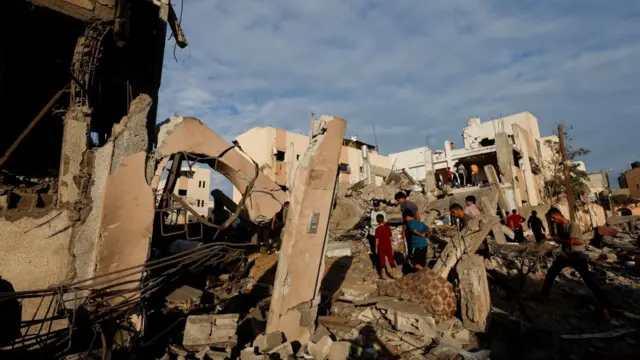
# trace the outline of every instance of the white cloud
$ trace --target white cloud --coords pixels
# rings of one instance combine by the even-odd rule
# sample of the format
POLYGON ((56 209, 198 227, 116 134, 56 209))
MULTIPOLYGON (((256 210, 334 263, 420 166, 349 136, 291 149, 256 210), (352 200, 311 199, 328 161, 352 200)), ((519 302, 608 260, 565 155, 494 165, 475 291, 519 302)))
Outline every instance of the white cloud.
POLYGON ((347 135, 355 134, 373 143, 372 123, 376 128, 377 140, 384 152, 392 152, 422 146, 428 133, 438 145, 448 138, 458 140, 468 115, 478 115, 483 119, 529 110, 539 118, 543 134, 548 134, 559 121, 574 125, 577 144, 589 147, 593 152, 586 160, 591 171, 604 167, 623 168, 628 161, 640 158, 640 150, 634 146, 640 125, 636 118, 640 93, 640 2, 620 0, 574 0, 547 2, 482 1, 478 0, 423 1, 415 0, 379 1, 370 0, 242 1, 184 0, 183 24, 191 50, 177 50, 178 63, 174 62, 172 41, 168 42, 160 101, 159 120, 174 113, 197 116, 229 140, 251 127, 272 125, 303 133, 308 131, 310 112, 331 114, 348 119, 347 135))

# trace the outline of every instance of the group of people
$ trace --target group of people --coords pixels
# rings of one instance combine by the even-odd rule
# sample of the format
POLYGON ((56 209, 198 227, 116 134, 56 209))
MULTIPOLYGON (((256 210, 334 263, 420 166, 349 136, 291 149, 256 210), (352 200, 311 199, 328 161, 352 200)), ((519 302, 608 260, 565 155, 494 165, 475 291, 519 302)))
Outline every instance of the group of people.
MULTIPOLYGON (((564 217, 561 211, 555 208, 551 208, 546 215, 555 228, 555 236, 551 239, 561 246, 562 251, 557 255, 547 273, 541 293, 542 298, 546 298, 549 294, 555 279, 564 268, 570 267, 575 269, 602 306, 603 315, 608 318, 610 310, 610 304, 602 290, 597 285, 594 274, 589 270, 588 259, 585 253, 585 242, 578 224, 564 217)), ((418 272, 427 266, 428 260, 428 240, 432 230, 429 226, 420 221, 420 214, 416 205, 412 202, 408 201, 404 192, 399 192, 394 196, 402 211, 406 261, 418 272)), ((374 209, 372 213, 372 250, 377 257, 381 279, 386 279, 386 265, 389 264, 391 268, 390 277, 395 278, 396 267, 392 242, 392 232, 386 220, 386 214, 379 209, 379 202, 374 202, 374 209)), ((537 215, 537 211, 532 211, 531 215, 527 221, 514 210, 507 218, 507 224, 514 232, 518 238, 524 238, 522 225, 525 221, 532 231, 538 243, 546 239, 544 222, 537 215)), ((477 205, 475 196, 468 196, 465 200, 465 207, 455 203, 450 206, 450 212, 453 223, 461 230, 466 228, 470 220, 482 214, 482 209, 477 205)), ((596 228, 593 233, 597 236, 607 231, 596 228)))
POLYGON ((479 178, 480 170, 476 164, 472 164, 470 167, 471 172, 470 177, 464 164, 461 163, 448 170, 447 178, 450 184, 455 188, 459 187, 474 186, 478 185, 480 182, 479 178))

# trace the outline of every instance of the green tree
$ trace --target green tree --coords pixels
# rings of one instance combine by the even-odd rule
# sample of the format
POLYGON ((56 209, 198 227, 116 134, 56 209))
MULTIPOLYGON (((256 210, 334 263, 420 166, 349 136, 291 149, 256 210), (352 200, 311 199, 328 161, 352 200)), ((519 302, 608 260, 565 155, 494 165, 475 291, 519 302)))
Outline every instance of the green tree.
MULTIPOLYGON (((580 166, 576 161, 580 158, 590 153, 590 150, 582 147, 575 147, 572 145, 573 139, 569 133, 573 128, 570 126, 565 128, 565 133, 564 133, 567 158, 570 163, 570 172, 574 197, 577 204, 582 204, 582 195, 588 193, 588 174, 580 166)), ((552 159, 545 164, 546 170, 546 177, 544 183, 544 190, 547 197, 552 198, 560 195, 566 193, 564 173, 564 166, 562 159, 559 141, 546 140, 545 144, 553 153, 552 159)), ((558 135, 557 129, 553 131, 554 135, 558 135)))

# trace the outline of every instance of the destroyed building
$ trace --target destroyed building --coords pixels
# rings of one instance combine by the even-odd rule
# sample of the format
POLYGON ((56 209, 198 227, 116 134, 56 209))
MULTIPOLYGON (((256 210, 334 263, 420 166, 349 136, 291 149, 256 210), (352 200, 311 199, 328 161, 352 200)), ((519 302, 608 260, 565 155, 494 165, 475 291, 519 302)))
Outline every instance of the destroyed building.
MULTIPOLYGON (((521 113, 485 122, 476 117, 469 118, 467 127, 463 129, 464 147, 456 147, 453 141, 446 140, 443 149, 418 148, 388 155, 395 168, 406 168, 412 176, 421 181, 426 181, 427 191, 436 192, 451 183, 446 177, 449 169, 456 170, 461 163, 467 170, 467 183, 471 176, 470 166, 475 165, 481 169, 487 165, 492 165, 498 172, 499 179, 506 193, 509 205, 508 209, 516 209, 524 203, 535 206, 543 202, 542 185, 542 176, 539 176, 545 163, 544 141, 541 137, 537 119, 529 112, 521 113)), ((491 182, 486 173, 480 171, 477 185, 491 182)), ((453 189, 452 192, 463 192, 469 189, 453 189)))
MULTIPOLYGON (((268 126, 269 127, 254 127, 237 136, 236 140, 249 156, 258 163, 262 171, 274 181, 285 189, 292 188, 295 181, 294 175, 299 164, 300 158, 309 145, 309 136, 268 126)), ((378 153, 375 146, 358 140, 357 135, 349 139, 344 138, 340 158, 340 169, 339 184, 348 186, 362 181, 367 182, 374 182, 379 186, 390 171, 388 157, 378 153)), ((233 201, 238 201, 240 197, 239 191, 234 189, 233 201)))

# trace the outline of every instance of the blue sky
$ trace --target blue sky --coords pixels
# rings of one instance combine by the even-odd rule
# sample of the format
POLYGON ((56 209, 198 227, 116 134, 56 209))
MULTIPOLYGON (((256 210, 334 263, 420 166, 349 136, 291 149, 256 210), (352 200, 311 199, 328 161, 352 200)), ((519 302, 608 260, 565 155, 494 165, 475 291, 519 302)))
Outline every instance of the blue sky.
MULTIPOLYGON (((175 62, 173 40, 167 43, 159 107, 158 120, 177 114, 198 117, 229 141, 251 127, 271 125, 303 133, 308 132, 310 112, 331 114, 348 120, 347 136, 358 135, 362 140, 373 142, 372 123, 382 154, 424 146, 428 134, 434 147, 441 148, 446 138, 461 143, 461 130, 471 114, 486 120, 528 110, 539 119, 542 134, 549 135, 560 121, 573 126, 574 145, 589 147, 593 153, 585 158, 589 172, 612 167, 616 173, 640 158, 640 147, 636 139, 640 132, 640 0, 558 0, 536 1, 479 0, 415 1, 350 0, 252 1, 184 0, 183 26, 189 41, 189 49, 177 49, 175 62)), ((179 13, 180 2, 173 0, 179 13)))

